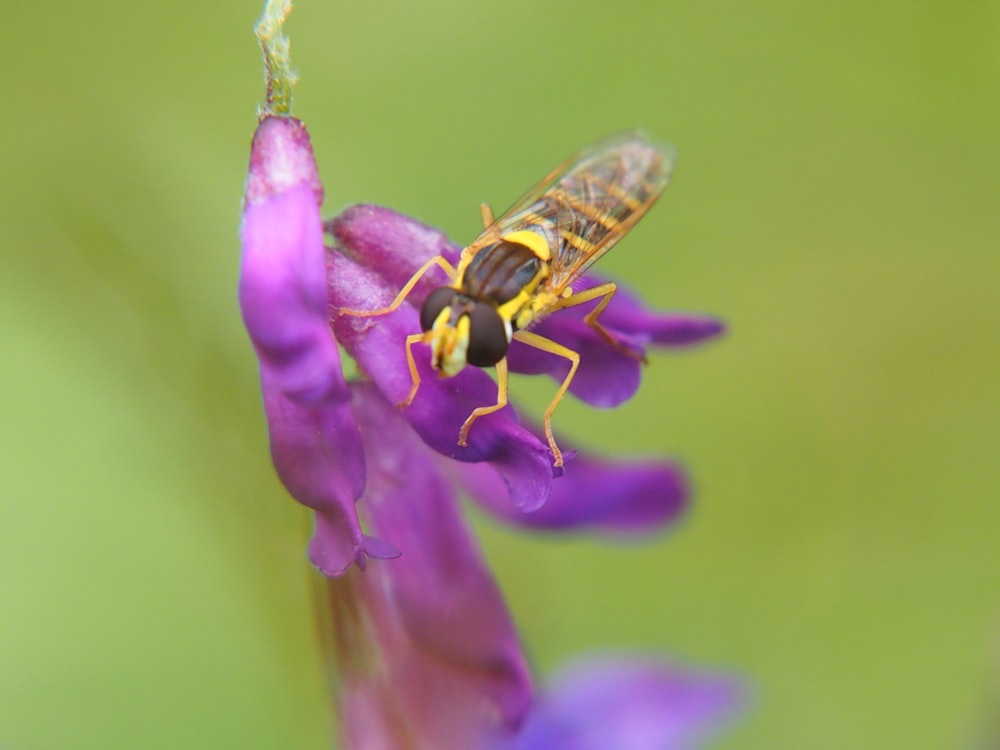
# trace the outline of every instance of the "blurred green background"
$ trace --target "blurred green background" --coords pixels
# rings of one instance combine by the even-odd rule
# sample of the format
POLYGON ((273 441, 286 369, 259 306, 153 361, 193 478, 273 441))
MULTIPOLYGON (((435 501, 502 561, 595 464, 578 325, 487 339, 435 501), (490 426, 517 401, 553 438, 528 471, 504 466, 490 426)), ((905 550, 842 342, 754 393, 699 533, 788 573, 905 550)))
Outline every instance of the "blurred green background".
MULTIPOLYGON (((670 536, 634 548, 516 534, 476 521, 532 656, 543 674, 579 653, 607 645, 663 651, 690 663, 739 670, 755 685, 753 711, 718 748, 995 748, 1000 694, 1000 476, 1000 6, 995 2, 830 3, 528 2, 301 2, 287 25, 300 74, 295 111, 309 125, 327 189, 327 214, 353 202, 381 202, 442 228, 462 243, 476 233, 480 200, 502 207, 571 151, 611 131, 638 126, 679 147, 678 173, 665 199, 601 267, 662 307, 716 312, 732 324, 726 340, 690 354, 654 357, 640 394, 624 408, 602 413, 564 401, 556 427, 591 447, 620 455, 669 453, 682 457, 696 478, 696 506, 670 536)), ((12 750, 83 748, 324 748, 330 727, 303 552, 309 517, 284 495, 269 466, 255 364, 235 303, 241 190, 263 77, 252 28, 262 5, 255 1, 144 3, 15 3, 4 10, 0 314, 4 355, 0 446, 0 747, 12 750)), ((512 393, 535 408, 546 403, 552 384, 518 377, 512 393)))

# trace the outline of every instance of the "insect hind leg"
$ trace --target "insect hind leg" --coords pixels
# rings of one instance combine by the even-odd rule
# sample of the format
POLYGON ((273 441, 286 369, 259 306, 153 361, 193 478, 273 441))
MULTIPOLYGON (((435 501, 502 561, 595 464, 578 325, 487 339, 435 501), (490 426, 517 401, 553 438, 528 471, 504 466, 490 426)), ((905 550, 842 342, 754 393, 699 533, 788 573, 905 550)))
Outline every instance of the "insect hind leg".
POLYGON ((550 449, 553 455, 555 467, 562 467, 564 462, 562 454, 555 441, 551 422, 555 409, 566 393, 575 376, 580 363, 580 354, 575 351, 546 338, 528 331, 522 330, 514 334, 514 338, 530 346, 566 358, 570 363, 570 369, 546 410, 543 419, 543 424, 546 438, 550 449))
POLYGON ((615 282, 607 282, 595 287, 573 294, 560 300, 554 309, 563 309, 585 303, 595 299, 601 298, 596 307, 584 316, 584 322, 590 327, 608 344, 623 354, 639 362, 647 363, 647 359, 643 353, 628 346, 617 339, 600 323, 598 319, 612 299, 617 289, 615 282))

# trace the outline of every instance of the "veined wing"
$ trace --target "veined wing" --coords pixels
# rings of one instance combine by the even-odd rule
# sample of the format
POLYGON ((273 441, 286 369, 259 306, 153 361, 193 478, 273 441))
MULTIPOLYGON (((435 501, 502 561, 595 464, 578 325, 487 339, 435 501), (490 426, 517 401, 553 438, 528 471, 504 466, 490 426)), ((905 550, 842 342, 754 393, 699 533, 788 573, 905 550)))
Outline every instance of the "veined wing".
POLYGON ((629 132, 612 136, 577 153, 544 178, 481 235, 484 244, 512 231, 531 229, 544 235, 553 251, 552 276, 545 285, 557 295, 604 254, 642 218, 666 187, 672 165, 672 150, 652 143, 642 134, 629 132))

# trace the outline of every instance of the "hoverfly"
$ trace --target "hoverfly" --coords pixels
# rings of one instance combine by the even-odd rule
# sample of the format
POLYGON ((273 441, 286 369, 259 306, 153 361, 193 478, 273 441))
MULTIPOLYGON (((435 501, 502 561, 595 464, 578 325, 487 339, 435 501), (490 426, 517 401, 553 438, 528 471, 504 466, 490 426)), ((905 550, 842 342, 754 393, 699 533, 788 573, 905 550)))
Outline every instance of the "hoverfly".
POLYGON ((512 339, 569 360, 569 370, 544 414, 544 431, 557 468, 563 466, 563 457, 554 439, 551 421, 554 410, 567 391, 579 367, 579 353, 528 330, 531 323, 558 310, 596 300, 600 302, 583 318, 608 344, 639 360, 643 357, 616 340, 597 320, 617 290, 612 281, 575 293, 571 285, 642 218, 666 187, 672 166, 672 152, 633 132, 607 138, 577 153, 544 178, 497 220, 487 203, 481 206, 484 231, 462 251, 457 268, 438 255, 419 268, 387 307, 371 310, 339 309, 341 314, 367 317, 388 314, 399 307, 423 275, 436 265, 447 273, 451 282, 429 293, 420 311, 422 332, 409 335, 404 342, 413 387, 399 407, 406 408, 414 399, 421 384, 412 349, 417 342, 431 345, 433 366, 441 377, 452 377, 466 366, 496 367, 498 391, 496 404, 475 408, 460 429, 458 445, 465 447, 473 422, 504 407, 508 399, 508 374, 506 354, 512 339))

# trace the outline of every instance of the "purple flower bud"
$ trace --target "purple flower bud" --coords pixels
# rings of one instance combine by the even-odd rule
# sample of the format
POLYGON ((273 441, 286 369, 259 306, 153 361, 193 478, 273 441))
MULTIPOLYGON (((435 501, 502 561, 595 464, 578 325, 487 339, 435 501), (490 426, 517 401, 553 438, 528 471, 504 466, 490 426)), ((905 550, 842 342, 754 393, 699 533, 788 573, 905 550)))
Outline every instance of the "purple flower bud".
POLYGON ((350 393, 342 374, 338 349, 327 320, 327 294, 322 225, 318 208, 323 195, 305 126, 293 118, 269 117, 261 121, 253 140, 241 232, 243 244, 239 297, 245 323, 259 360, 264 404, 267 413, 273 461, 280 478, 293 497, 317 512, 316 533, 310 547, 310 559, 325 573, 338 576, 353 562, 364 563, 364 541, 353 504, 363 490, 365 478, 364 458, 359 434, 348 404, 350 393))
POLYGON ((292 118, 268 117, 261 122, 253 139, 241 231, 243 246, 239 298, 245 324, 269 383, 305 408, 350 398, 341 371, 338 350, 327 322, 327 295, 322 226, 319 210, 323 195, 307 131, 299 121, 292 118))

